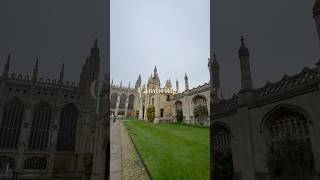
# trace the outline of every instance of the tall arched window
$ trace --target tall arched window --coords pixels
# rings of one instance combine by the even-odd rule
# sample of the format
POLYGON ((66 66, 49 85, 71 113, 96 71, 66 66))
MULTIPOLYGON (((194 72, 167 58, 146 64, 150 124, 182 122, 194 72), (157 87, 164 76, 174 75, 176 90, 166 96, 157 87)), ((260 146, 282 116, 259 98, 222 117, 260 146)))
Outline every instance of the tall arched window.
POLYGON ((78 114, 78 110, 77 109, 74 105, 70 104, 64 107, 61 112, 60 123, 58 137, 57 150, 60 151, 70 151, 74 150, 75 144, 75 137, 78 114))
POLYGON ((131 95, 129 96, 128 109, 133 109, 134 107, 134 97, 135 99, 134 95, 131 95))
POLYGON ((272 146, 275 150, 276 148, 279 143, 287 138, 301 139, 310 142, 309 125, 307 118, 301 113, 297 112, 284 111, 278 112, 274 113, 274 114, 269 120, 267 123, 267 127, 269 130, 272 146))
POLYGON ((47 148, 49 133, 50 124, 51 120, 51 110, 50 106, 46 103, 41 103, 36 107, 34 111, 33 118, 32 126, 29 141, 29 149, 36 150, 46 150, 47 148))
POLYGON ((229 129, 226 128, 222 126, 218 125, 216 125, 213 130, 213 138, 212 136, 213 148, 214 154, 221 153, 231 153, 231 135, 229 129))
POLYGON ((121 109, 125 109, 126 100, 127 96, 124 94, 123 93, 120 97, 120 101, 119 108, 121 109))
POLYGON ((15 99, 11 101, 4 107, 4 112, 0 128, 0 148, 9 149, 17 149, 20 132, 22 121, 23 119, 24 109, 23 105, 21 101, 17 99, 15 99))
POLYGON ((211 140, 212 138, 213 154, 212 152, 213 160, 213 173, 214 179, 233 179, 233 161, 232 157, 231 138, 231 133, 229 129, 219 124, 213 125, 213 126, 211 130, 212 134, 211 140))
POLYGON ((117 100, 118 96, 117 93, 114 93, 111 95, 110 106, 111 109, 115 109, 116 107, 117 100))
POLYGON ((289 179, 294 179, 297 177, 302 177, 300 179, 313 179, 311 176, 315 170, 312 146, 310 138, 310 128, 309 130, 310 121, 304 110, 291 105, 280 105, 266 115, 268 116, 264 120, 263 132, 270 146, 267 156, 267 160, 266 164, 269 170, 270 175, 277 179, 281 179, 285 177, 289 179), (296 174, 289 173, 294 171, 296 174))

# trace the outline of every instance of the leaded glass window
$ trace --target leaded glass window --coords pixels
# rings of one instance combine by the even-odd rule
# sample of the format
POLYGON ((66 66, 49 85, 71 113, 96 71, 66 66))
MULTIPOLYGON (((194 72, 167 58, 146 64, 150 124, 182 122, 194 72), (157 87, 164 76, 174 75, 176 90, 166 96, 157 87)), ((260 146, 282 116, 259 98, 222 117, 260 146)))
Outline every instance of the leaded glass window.
POLYGON ((46 150, 47 148, 48 141, 49 135, 49 131, 51 119, 51 110, 50 106, 46 103, 41 103, 36 107, 34 111, 33 118, 32 126, 29 141, 29 149, 36 150, 46 150))
POLYGON ((78 115, 78 111, 74 105, 70 104, 68 105, 67 105, 62 109, 61 114, 59 130, 58 137, 57 150, 60 151, 70 151, 74 150, 75 146, 75 142, 76 134, 75 136, 76 130, 77 121, 78 115))
POLYGON ((21 126, 23 120, 24 108, 22 102, 17 99, 11 101, 5 106, 0 128, 0 148, 9 149, 17 149, 20 132, 21 126))

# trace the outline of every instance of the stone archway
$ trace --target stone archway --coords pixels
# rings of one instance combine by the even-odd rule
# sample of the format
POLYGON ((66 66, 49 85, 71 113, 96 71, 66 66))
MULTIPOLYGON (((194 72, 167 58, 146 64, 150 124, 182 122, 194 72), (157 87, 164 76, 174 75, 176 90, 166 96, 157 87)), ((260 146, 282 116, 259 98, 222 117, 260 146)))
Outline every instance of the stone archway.
POLYGON ((193 106, 194 117, 195 123, 198 124, 202 125, 209 124, 209 119, 208 121, 209 114, 207 106, 207 100, 205 96, 200 95, 196 95, 193 99, 194 108, 193 106))

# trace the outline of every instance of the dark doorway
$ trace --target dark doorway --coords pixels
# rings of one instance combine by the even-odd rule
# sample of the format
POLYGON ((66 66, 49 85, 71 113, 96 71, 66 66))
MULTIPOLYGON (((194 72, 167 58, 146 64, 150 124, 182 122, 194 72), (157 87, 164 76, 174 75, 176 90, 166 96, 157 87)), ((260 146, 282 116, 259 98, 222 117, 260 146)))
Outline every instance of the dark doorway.
POLYGON ((164 111, 164 109, 161 109, 161 117, 163 117, 164 111))

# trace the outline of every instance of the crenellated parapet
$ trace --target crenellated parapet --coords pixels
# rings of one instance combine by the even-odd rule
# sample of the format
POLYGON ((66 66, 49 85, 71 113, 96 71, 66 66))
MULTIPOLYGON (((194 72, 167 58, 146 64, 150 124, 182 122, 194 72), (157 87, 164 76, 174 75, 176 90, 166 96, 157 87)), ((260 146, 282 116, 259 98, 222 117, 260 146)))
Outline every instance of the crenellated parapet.
POLYGON ((263 105, 267 103, 278 101, 282 99, 288 98, 302 94, 311 92, 319 90, 320 77, 320 73, 317 67, 312 69, 304 67, 302 71, 298 74, 292 76, 284 75, 281 80, 276 82, 272 83, 268 81, 264 86, 253 91, 255 95, 255 99, 250 107, 255 107, 263 105))
POLYGON ((190 90, 189 91, 189 95, 197 94, 202 92, 209 91, 210 87, 210 84, 208 83, 204 83, 206 84, 200 85, 190 90))
MULTIPOLYGON (((188 91, 188 95, 192 96, 193 95, 208 91, 209 91, 210 87, 210 84, 208 83, 204 83, 206 84, 200 85, 198 86, 193 88, 188 91)), ((174 100, 182 98, 186 95, 186 94, 185 90, 184 92, 176 94, 177 95, 173 95, 172 100, 174 100)))
MULTIPOLYGON (((29 75, 25 75, 13 73, 7 78, 6 77, 6 81, 11 82, 19 83, 20 82, 25 84, 26 83, 32 83, 32 80, 29 75)), ((58 87, 59 85, 59 84, 58 80, 54 79, 39 77, 41 78, 35 79, 37 80, 33 83, 38 84, 47 85, 51 87, 58 87)), ((80 84, 73 81, 65 81, 64 83, 63 81, 62 87, 69 88, 76 88, 76 89, 80 88, 80 84)), ((5 79, 4 77, 0 77, 0 79, 4 80, 5 79)))
POLYGON ((237 113, 237 109, 239 106, 238 101, 238 97, 237 95, 233 95, 232 98, 231 98, 227 100, 222 100, 218 103, 213 106, 212 108, 213 114, 213 118, 217 118, 225 116, 228 116, 237 113))
MULTIPOLYGON (((295 75, 291 76, 286 74, 278 81, 272 83, 269 81, 266 82, 264 86, 250 91, 253 93, 254 98, 252 102, 247 105, 249 109, 258 107, 276 102, 303 94, 310 93, 320 90, 320 72, 319 70, 320 64, 317 64, 317 67, 313 68, 304 67, 301 72, 295 75)), ((238 108, 243 107, 239 103, 239 99, 238 95, 233 95, 233 97, 227 100, 222 100, 218 103, 214 105, 213 110, 213 114, 215 118, 218 118, 231 115, 237 113, 238 108)))

